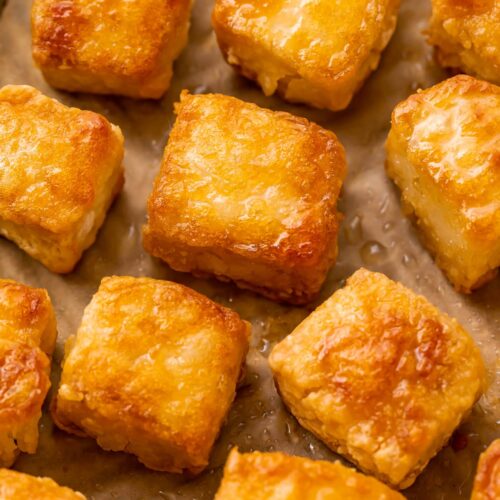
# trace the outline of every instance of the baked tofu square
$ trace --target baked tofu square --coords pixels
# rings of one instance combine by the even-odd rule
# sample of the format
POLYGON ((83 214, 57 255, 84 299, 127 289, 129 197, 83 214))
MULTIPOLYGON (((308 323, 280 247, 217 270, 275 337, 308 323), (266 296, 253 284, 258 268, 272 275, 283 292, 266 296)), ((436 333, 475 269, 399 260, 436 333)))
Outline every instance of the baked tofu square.
POLYGON ((395 30, 399 0, 317 0, 313 1, 293 0, 216 0, 212 20, 220 48, 228 63, 232 65, 243 75, 257 82, 267 96, 277 92, 288 101, 305 103, 320 108, 326 108, 334 111, 346 108, 367 77, 377 68, 381 54, 395 30))
POLYGON ((457 290, 467 293, 495 277, 500 260, 500 87, 463 75, 450 79, 411 96, 396 107, 392 116, 392 125, 386 145, 387 155, 386 168, 388 174, 401 190, 404 210, 415 217, 426 244, 435 257, 436 263, 446 274, 457 290))
POLYGON ((187 42, 191 0, 35 0, 32 9, 33 58, 50 85, 67 91, 106 94, 116 94, 137 98, 160 98, 166 91, 170 84, 173 63, 187 42))
POLYGON ((68 340, 60 385, 53 409, 53 417, 59 427, 77 435, 94 437, 103 449, 133 453, 148 467, 160 471, 197 473, 207 466, 210 452, 234 397, 236 387, 248 347, 250 326, 234 312, 219 305, 190 289, 174 283, 146 278, 106 277, 86 310, 76 337, 68 340))
POLYGON ((38 443, 38 424, 44 399, 50 387, 50 360, 57 335, 55 317, 51 302, 46 290, 33 288, 8 280, 0 280, 0 467, 10 467, 20 452, 35 453, 38 443))
POLYGON ((214 500, 267 500, 271 499, 292 500, 404 500, 403 496, 375 479, 359 473, 336 462, 318 461, 295 456, 288 456, 282 453, 265 453, 257 452, 240 454, 235 448, 230 454, 225 466, 223 479, 214 500))
POLYGON ((437 59, 442 66, 463 71, 467 73, 492 82, 500 83, 500 2, 496 0, 432 0, 432 15, 428 34, 429 42, 435 46, 437 59))
POLYGON ((108 208, 123 184, 123 137, 119 128, 111 124, 100 114, 68 107, 42 94, 32 87, 10 85, 0 89, 0 234, 11 240, 54 273, 70 273, 82 255, 83 251, 93 244, 97 232, 104 221, 108 208))
POLYGON ((481 395, 485 387, 485 369, 477 346, 457 321, 440 312, 424 298, 381 274, 361 269, 349 278, 346 286, 335 293, 298 326, 293 332, 274 348, 269 359, 278 388, 285 403, 303 426, 325 442, 330 448, 353 462, 362 470, 397 488, 405 488, 411 485, 433 456, 441 449, 481 395))
POLYGON ((174 269, 199 275, 212 275, 222 280, 233 280, 238 286, 256 291, 272 299, 301 303, 309 301, 316 295, 337 255, 337 235, 340 217, 335 207, 346 169, 344 149, 334 134, 306 120, 286 113, 270 111, 232 97, 220 95, 193 95, 183 92, 176 107, 177 119, 169 137, 161 168, 148 203, 148 222, 144 229, 144 246, 149 253, 164 260, 174 269))
POLYGON ((479 461, 474 483, 471 500, 497 500, 500 496, 500 439, 496 439, 481 455, 479 461))
POLYGON ((69 488, 60 486, 49 478, 36 477, 6 469, 0 469, 0 499, 5 500, 85 500, 85 497, 80 493, 74 491, 69 488))

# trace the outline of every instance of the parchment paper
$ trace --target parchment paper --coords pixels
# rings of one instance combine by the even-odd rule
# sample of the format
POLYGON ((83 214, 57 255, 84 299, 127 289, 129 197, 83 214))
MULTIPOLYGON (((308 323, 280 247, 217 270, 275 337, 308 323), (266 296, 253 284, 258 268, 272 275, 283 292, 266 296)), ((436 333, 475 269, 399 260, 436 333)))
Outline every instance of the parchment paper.
POLYGON ((213 0, 196 0, 193 10, 189 44, 177 62, 171 88, 163 100, 142 102, 119 98, 59 93, 47 86, 31 60, 29 19, 31 2, 27 0, 9 0, 0 18, 0 84, 30 84, 67 104, 100 112, 122 128, 126 139, 126 188, 111 210, 95 245, 88 251, 74 273, 64 277, 52 274, 9 242, 0 239, 0 276, 48 289, 54 303, 58 319, 59 338, 53 364, 53 385, 57 387, 64 340, 77 329, 83 310, 105 275, 149 276, 179 281, 238 311, 253 324, 252 346, 248 358, 248 373, 214 449, 209 469, 195 479, 147 470, 131 455, 101 451, 92 440, 72 437, 54 428, 46 409, 41 424, 40 447, 35 455, 21 455, 14 468, 33 474, 50 476, 60 483, 78 489, 91 499, 210 499, 216 491, 228 450, 237 443, 241 450, 276 450, 316 458, 339 458, 306 431, 285 411, 275 390, 266 360, 272 346, 286 335, 316 306, 342 285, 345 279, 361 265, 399 280, 462 322, 479 344, 487 362, 492 386, 460 429, 460 435, 433 460, 412 487, 404 492, 410 499, 453 499, 468 498, 479 452, 497 435, 500 416, 497 379, 500 321, 500 278, 469 296, 456 294, 418 240, 418 233, 400 211, 399 194, 385 176, 383 144, 389 128, 390 113, 395 104, 420 87, 427 87, 447 76, 433 62, 432 51, 425 42, 422 32, 426 27, 430 9, 428 0, 403 0, 397 30, 378 68, 346 112, 336 113, 289 105, 276 98, 266 98, 255 86, 234 74, 220 55, 209 21, 213 0), (145 219, 145 206, 173 120, 172 107, 184 87, 194 92, 218 92, 233 95, 259 105, 304 116, 336 132, 348 151, 349 172, 340 205, 345 217, 340 238, 340 255, 317 302, 306 308, 284 307, 227 285, 174 272, 142 251, 141 227, 145 219))

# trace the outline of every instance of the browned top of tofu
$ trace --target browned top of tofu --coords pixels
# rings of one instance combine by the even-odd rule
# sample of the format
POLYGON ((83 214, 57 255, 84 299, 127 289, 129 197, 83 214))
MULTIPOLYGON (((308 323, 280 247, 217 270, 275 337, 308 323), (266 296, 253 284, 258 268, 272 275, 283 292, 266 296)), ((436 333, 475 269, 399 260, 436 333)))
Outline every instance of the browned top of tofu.
POLYGON ((161 168, 148 204, 149 224, 147 230, 153 230, 159 239, 196 247, 220 248, 267 263, 310 265, 323 261, 333 248, 339 224, 336 203, 346 170, 344 149, 334 134, 305 119, 281 112, 270 111, 232 97, 214 94, 191 95, 184 91, 176 108, 177 120, 171 132, 161 168))
POLYGON ((346 285, 318 308, 273 350, 269 360, 282 393, 289 405, 329 443, 341 442, 346 453, 359 462, 362 468, 376 472, 392 484, 400 484, 408 474, 435 454, 442 440, 447 438, 483 392, 486 383, 484 366, 479 350, 471 338, 455 320, 440 312, 425 299, 381 274, 361 269, 349 278, 346 285))
POLYGON ((34 288, 9 280, 0 280, 0 338, 26 344, 32 347, 40 347, 48 356, 52 355, 56 338, 56 331, 55 316, 50 299, 46 290, 34 288))
POLYGON ((56 338, 56 329, 54 312, 46 290, 33 288, 10 280, 0 280, 0 422, 5 426, 23 425, 25 421, 37 416, 50 385, 49 375, 50 367, 49 358, 53 351, 56 338))
POLYGON ((465 75, 459 75, 411 96, 396 107, 392 116, 392 127, 387 147, 397 146, 420 174, 432 180, 440 189, 440 195, 455 206, 468 223, 466 230, 485 239, 497 240, 500 236, 500 87, 465 75))
POLYGON ((74 491, 69 488, 60 486, 49 478, 36 477, 26 474, 6 469, 0 469, 0 497, 4 500, 32 500, 34 497, 37 500, 84 500, 85 497, 81 494, 74 491))
POLYGON ((481 455, 479 461, 472 494, 471 500, 497 500, 500 496, 500 438, 491 443, 489 447, 481 455))
POLYGON ((0 337, 0 424, 4 428, 8 429, 17 424, 22 426, 26 420, 30 420, 39 414, 46 394, 50 386, 48 372, 50 363, 46 355, 38 348, 22 343, 6 340, 0 337))
POLYGON ((433 8, 436 11, 441 13, 443 17, 450 17, 473 16, 484 14, 492 11, 497 0, 432 0, 433 8))
POLYGON ((119 437, 137 444, 146 439, 154 439, 157 445, 150 451, 158 454, 158 462, 177 459, 176 452, 189 457, 192 469, 207 465, 210 450, 235 393, 235 388, 248 347, 249 325, 234 312, 179 284, 147 278, 106 277, 86 310, 76 337, 69 342, 54 413, 58 425, 73 432, 86 432, 94 436, 114 433, 117 419, 121 428, 126 428, 127 435, 119 437))
POLYGON ((33 55, 37 64, 43 67, 58 67, 66 65, 84 67, 106 73, 139 79, 144 79, 154 72, 167 43, 173 43, 171 39, 190 4, 190 0, 102 0, 98 1, 78 0, 34 0, 32 13, 33 55))
POLYGON ((102 115, 69 107, 45 96, 32 87, 8 85, 0 90, 0 218, 17 224, 40 227, 55 233, 63 233, 80 221, 91 208, 95 201, 99 187, 109 179, 116 168, 116 160, 123 152, 123 137, 118 127, 111 125, 102 115))
POLYGON ((234 448, 227 459, 221 484, 215 498, 217 500, 267 500, 272 497, 282 500, 315 500, 320 498, 324 500, 402 500, 404 497, 377 480, 359 473, 336 462, 330 462, 286 455, 282 453, 265 453, 257 452, 241 454, 234 448))
POLYGON ((217 0, 213 15, 214 23, 230 30, 236 38, 233 43, 244 43, 247 39, 262 45, 276 55, 280 63, 310 80, 327 84, 332 81, 352 78, 360 70, 372 51, 381 50, 386 44, 393 30, 393 25, 385 34, 387 17, 394 13, 399 5, 399 0, 342 0, 334 2, 330 0, 305 1, 301 0, 217 0))

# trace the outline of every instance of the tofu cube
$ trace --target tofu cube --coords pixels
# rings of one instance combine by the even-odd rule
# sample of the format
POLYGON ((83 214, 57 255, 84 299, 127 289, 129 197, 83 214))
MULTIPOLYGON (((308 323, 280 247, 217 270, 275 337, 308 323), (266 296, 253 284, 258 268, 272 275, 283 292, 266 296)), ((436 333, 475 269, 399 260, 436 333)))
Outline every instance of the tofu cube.
POLYGON ((270 453, 257 452, 241 454, 233 448, 225 465, 223 479, 214 500, 267 500, 271 499, 290 500, 319 499, 332 500, 404 500, 403 496, 375 479, 361 474, 350 468, 344 466, 339 462, 329 462, 287 455, 278 452, 270 453))
POLYGON ((85 497, 80 493, 74 491, 69 488, 60 486, 49 478, 31 476, 27 474, 6 469, 0 469, 0 497, 3 500, 32 500, 36 493, 36 500, 85 500, 85 497))
POLYGON ((397 488, 405 488, 411 485, 430 460, 442 447, 482 394, 486 385, 485 369, 479 350, 469 335, 455 320, 442 313, 421 296, 381 274, 361 269, 349 278, 345 287, 337 291, 273 349, 269 361, 282 398, 301 425, 321 439, 332 449, 357 465, 360 469, 397 488))
POLYGON ((229 64, 246 77, 256 81, 267 96, 277 92, 288 101, 305 103, 320 108, 326 108, 334 111, 346 108, 354 95, 373 70, 377 69, 381 54, 395 30, 399 0, 318 0, 314 1, 290 0, 216 0, 212 21, 221 51, 229 64))
POLYGON ((93 437, 103 449, 133 453, 149 468, 161 471, 198 473, 207 465, 211 449, 235 395, 235 390, 249 344, 249 324, 241 320, 236 313, 181 285, 149 278, 112 277, 104 279, 86 310, 76 337, 68 339, 59 390, 52 409, 54 420, 59 427, 77 435, 93 437))
POLYGON ((495 439, 490 445, 480 456, 476 474, 475 476, 471 500, 494 500, 500 498, 500 439, 495 439))
POLYGON ((495 83, 500 83, 500 2, 496 0, 432 0, 432 15, 428 32, 428 38, 430 43, 435 46, 437 60, 442 66, 461 71, 495 83))
POLYGON ((220 95, 193 95, 183 92, 176 107, 177 119, 169 137, 161 168, 148 203, 148 222, 144 229, 144 246, 149 253, 164 260, 174 269, 202 276, 211 275, 223 280, 231 280, 241 287, 256 291, 271 299, 300 303, 308 302, 317 294, 337 254, 337 236, 340 217, 336 210, 337 200, 346 169, 344 149, 334 134, 306 120, 286 113, 270 111, 232 97, 220 95))
POLYGON ((97 232, 104 221, 108 208, 123 184, 123 137, 119 128, 111 124, 100 114, 68 107, 43 95, 33 87, 9 85, 0 89, 0 234, 11 240, 54 273, 70 273, 82 255, 83 251, 93 244, 97 232))
POLYGON ((117 94, 135 98, 160 98, 170 86, 173 61, 177 58, 187 41, 191 0, 103 0, 90 2, 86 0, 35 0, 32 9, 32 48, 34 61, 41 70, 48 83, 54 87, 73 92, 85 92, 101 94, 117 94))
MULTIPOLYGON (((50 360, 54 347, 57 334, 55 317, 51 302, 46 290, 32 288, 13 281, 0 279, 0 467, 10 467, 20 452, 35 453, 38 443, 38 424, 42 411, 42 405, 50 386, 50 360)), ((3 488, 0 483, 0 498, 6 498, 1 493, 3 488)))
POLYGON ((496 275, 500 260, 500 87, 461 74, 411 96, 396 107, 392 116, 392 125, 386 145, 387 156, 386 167, 388 174, 402 191, 402 202, 406 212, 414 215, 426 244, 435 257, 437 265, 443 270, 458 291, 467 292, 484 284, 496 275))

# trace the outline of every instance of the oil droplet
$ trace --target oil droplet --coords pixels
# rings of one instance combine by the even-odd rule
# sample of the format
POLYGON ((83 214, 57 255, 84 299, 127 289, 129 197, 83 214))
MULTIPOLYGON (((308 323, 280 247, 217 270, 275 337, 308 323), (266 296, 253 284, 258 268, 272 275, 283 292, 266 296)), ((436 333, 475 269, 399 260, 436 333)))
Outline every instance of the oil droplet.
POLYGON ((270 348, 270 343, 268 339, 262 338, 259 343, 258 347, 258 351, 263 354, 267 354, 270 348))
POLYGON ((306 449, 313 455, 315 454, 317 450, 315 445, 313 443, 309 443, 306 449))
POLYGON ((389 197, 387 196, 386 195, 379 205, 379 213, 383 216, 386 212, 389 206, 389 197))
POLYGON ((418 80, 411 82, 410 86, 410 90, 413 92, 417 92, 420 89, 425 88, 425 84, 418 80))
POLYGON ((350 221, 345 227, 345 232, 346 238, 349 244, 354 244, 358 243, 362 240, 363 236, 362 227, 362 220, 360 216, 356 215, 350 221))
POLYGON ((387 256, 387 251, 386 247, 379 243, 375 241, 368 241, 361 247, 360 252, 361 257, 364 263, 371 265, 377 264, 385 260, 387 256))
POLYGON ((196 87, 195 87, 192 92, 194 94, 203 94, 208 92, 208 87, 204 85, 200 85, 196 87))
POLYGON ((393 227, 393 223, 391 222, 386 222, 383 226, 383 231, 386 232, 390 231, 393 227))
POLYGON ((402 258, 402 262, 405 266, 409 266, 414 264, 415 260, 413 256, 408 254, 404 254, 402 258))

